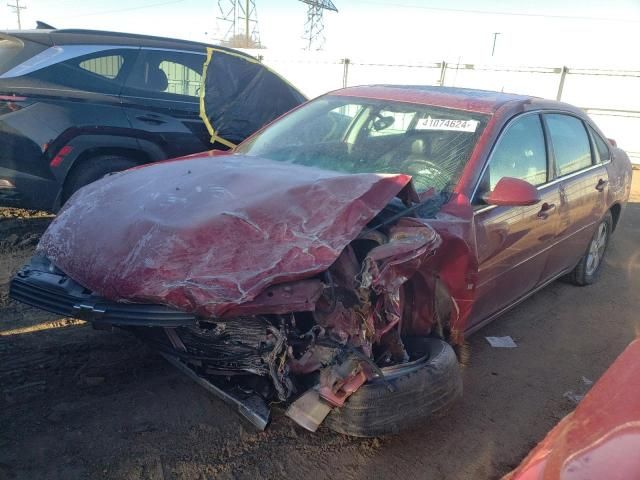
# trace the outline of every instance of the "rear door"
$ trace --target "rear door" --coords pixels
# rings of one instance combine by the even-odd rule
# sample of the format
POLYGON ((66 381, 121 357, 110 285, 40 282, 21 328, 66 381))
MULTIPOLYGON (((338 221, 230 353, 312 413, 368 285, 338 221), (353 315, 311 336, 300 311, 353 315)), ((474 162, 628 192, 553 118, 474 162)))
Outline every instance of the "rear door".
POLYGON ((510 123, 498 140, 492 152, 485 172, 474 197, 474 222, 479 273, 476 296, 469 326, 474 326, 498 313, 528 293, 539 284, 547 262, 548 250, 553 243, 558 224, 558 211, 560 207, 560 198, 557 184, 553 182, 543 128, 539 113, 522 114, 510 123), (531 206, 487 206, 482 199, 504 177, 520 178, 538 187, 541 202, 531 206))
POLYGON ((572 269, 585 252, 595 230, 597 222, 602 218, 607 208, 606 201, 608 189, 608 173, 597 152, 597 147, 583 120, 570 114, 558 113, 544 113, 543 118, 546 125, 555 162, 555 172, 562 200, 568 207, 559 226, 554 247, 551 251, 544 274, 549 279, 565 270, 572 269))
POLYGON ((199 100, 201 75, 206 56, 202 53, 167 50, 147 49, 143 48, 122 90, 122 100, 132 127, 148 134, 146 137, 161 145, 169 158, 211 149, 210 137, 204 124, 199 116, 199 100))
POLYGON ((119 95, 127 72, 136 56, 137 48, 78 45, 61 45, 44 50, 20 64, 14 66, 0 77, 0 89, 19 95, 23 100, 8 112, 0 111, 0 169, 11 169, 17 188, 23 192, 23 204, 35 208, 51 208, 60 184, 67 174, 69 162, 50 163, 57 153, 75 137, 86 135, 120 134, 130 131, 130 126, 121 106, 119 95))

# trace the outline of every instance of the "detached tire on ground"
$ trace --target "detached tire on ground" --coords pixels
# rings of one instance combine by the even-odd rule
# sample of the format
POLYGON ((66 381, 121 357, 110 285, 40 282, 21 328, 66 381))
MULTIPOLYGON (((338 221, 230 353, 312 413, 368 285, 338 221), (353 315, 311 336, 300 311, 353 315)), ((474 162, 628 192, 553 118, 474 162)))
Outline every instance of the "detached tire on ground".
POLYGON ((138 165, 137 163, 127 158, 113 155, 104 155, 92 158, 74 167, 67 178, 63 199, 63 203, 67 201, 75 192, 84 186, 97 180, 110 173, 118 172, 138 165))
POLYGON ((449 407, 462 395, 462 378, 457 358, 451 346, 441 339, 426 337, 416 337, 404 340, 412 362, 383 369, 386 381, 377 378, 365 384, 346 400, 342 407, 334 409, 325 420, 324 424, 334 431, 352 436, 371 437, 400 432, 415 426, 429 417, 445 414, 449 407), (390 391, 386 382, 394 387, 394 392, 390 391))

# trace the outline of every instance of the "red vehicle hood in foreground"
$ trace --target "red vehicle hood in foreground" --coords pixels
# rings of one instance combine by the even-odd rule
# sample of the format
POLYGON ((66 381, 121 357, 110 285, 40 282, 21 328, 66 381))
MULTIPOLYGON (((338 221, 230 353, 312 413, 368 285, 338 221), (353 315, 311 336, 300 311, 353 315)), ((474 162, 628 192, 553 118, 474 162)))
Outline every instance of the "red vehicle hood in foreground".
POLYGON ((628 480, 640 478, 640 338, 631 343, 612 365, 580 403, 574 412, 565 417, 526 458, 518 468, 506 476, 503 480, 628 480))
POLYGON ((191 158, 186 161, 171 161, 131 170, 105 178, 82 189, 69 201, 41 239, 37 250, 51 259, 57 267, 86 287, 110 300, 165 304, 204 316, 221 316, 235 307, 252 300, 269 286, 306 278, 325 271, 371 219, 411 181, 408 175, 344 174, 280 162, 237 156, 191 158))

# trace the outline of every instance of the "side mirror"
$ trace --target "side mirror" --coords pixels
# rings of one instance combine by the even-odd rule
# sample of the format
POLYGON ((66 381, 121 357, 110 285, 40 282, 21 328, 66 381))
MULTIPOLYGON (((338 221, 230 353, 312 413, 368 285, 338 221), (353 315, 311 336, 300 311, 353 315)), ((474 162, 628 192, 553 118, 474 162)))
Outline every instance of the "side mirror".
POLYGON ((541 201, 537 188, 528 182, 520 179, 509 177, 503 177, 498 182, 493 191, 484 197, 485 202, 490 205, 507 206, 526 206, 533 205, 541 201))

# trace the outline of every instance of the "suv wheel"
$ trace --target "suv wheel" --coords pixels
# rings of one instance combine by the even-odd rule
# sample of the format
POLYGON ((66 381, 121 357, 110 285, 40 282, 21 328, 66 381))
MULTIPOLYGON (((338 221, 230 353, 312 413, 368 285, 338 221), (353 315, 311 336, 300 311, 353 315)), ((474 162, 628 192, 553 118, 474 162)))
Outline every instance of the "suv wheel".
POLYGON ((63 192, 63 204, 78 190, 84 186, 97 180, 111 173, 118 172, 138 165, 137 163, 125 157, 110 155, 102 155, 83 162, 72 170, 67 177, 65 188, 63 192))

